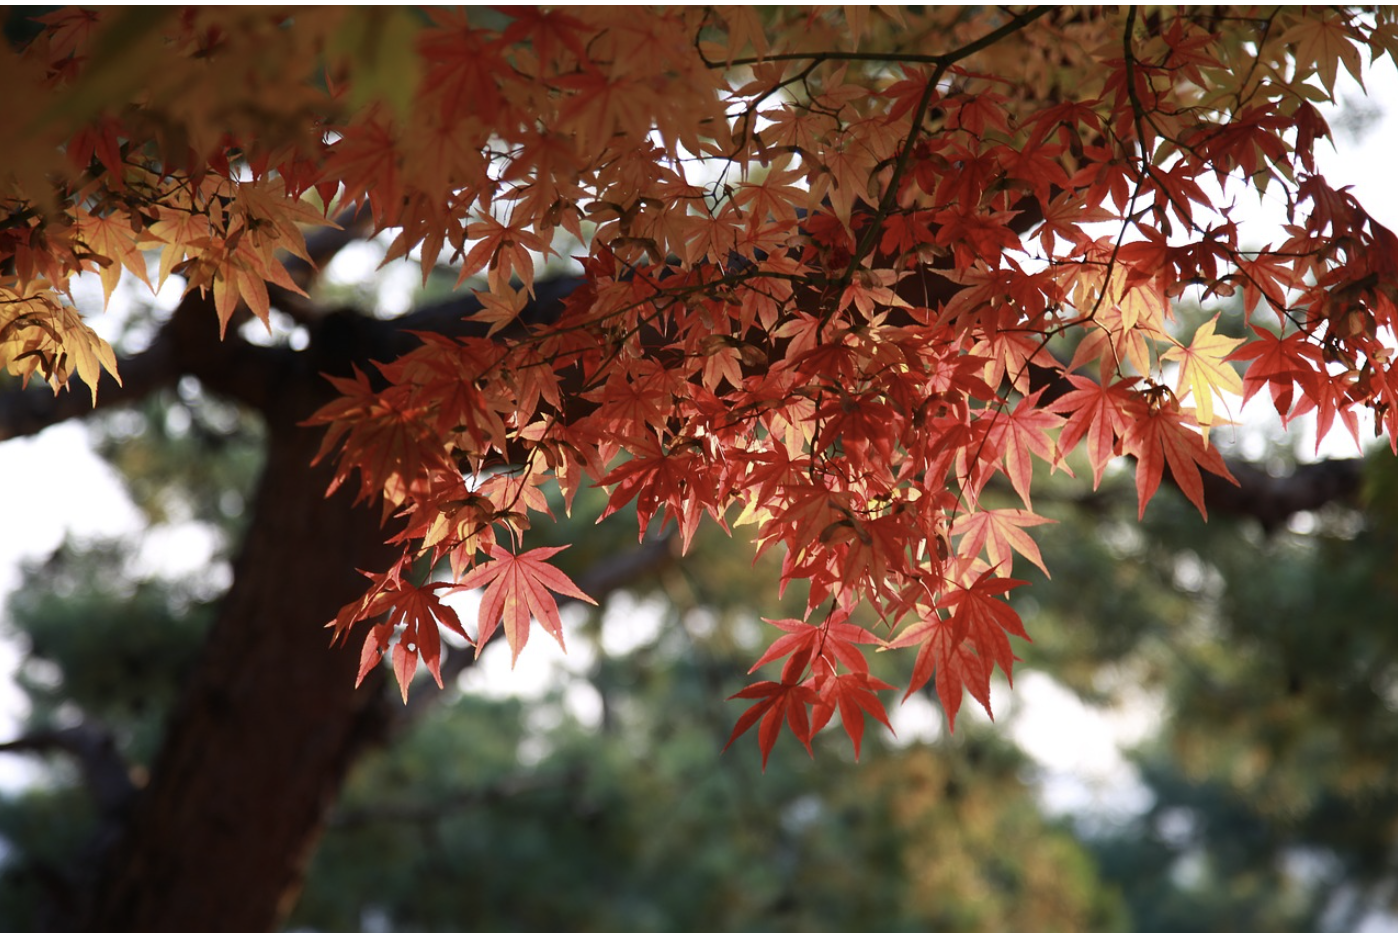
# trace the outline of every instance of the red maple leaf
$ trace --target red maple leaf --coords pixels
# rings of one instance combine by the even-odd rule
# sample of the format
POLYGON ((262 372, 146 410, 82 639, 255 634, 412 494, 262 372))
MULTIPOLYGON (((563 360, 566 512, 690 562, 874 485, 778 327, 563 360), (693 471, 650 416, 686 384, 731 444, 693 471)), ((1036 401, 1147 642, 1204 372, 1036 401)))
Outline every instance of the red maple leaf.
POLYGON ((1012 413, 1000 412, 995 415, 991 438, 1003 451, 1005 472, 1014 488, 1027 507, 1031 507, 1030 494, 1033 472, 1031 453, 1055 467, 1060 459, 1057 446, 1048 432, 1061 427, 1062 421, 1058 415, 1039 406, 1042 389, 1021 400, 1012 413))
POLYGON ((964 638, 974 646, 982 657, 999 665, 1012 682, 1012 664, 1016 659, 1011 649, 1006 633, 1029 640, 1019 615, 1005 600, 998 598, 1010 590, 1025 585, 1024 581, 994 577, 991 570, 986 570, 973 582, 952 591, 939 604, 940 608, 952 611, 948 621, 957 640, 964 638))
MULTIPOLYGON (((443 684, 440 673, 441 641, 438 626, 444 626, 470 641, 454 609, 441 602, 436 590, 453 587, 448 583, 434 583, 420 586, 401 580, 401 565, 383 574, 366 574, 374 583, 363 601, 345 609, 359 609, 358 617, 386 614, 385 620, 370 629, 362 649, 356 685, 360 683, 389 649, 392 636, 400 624, 404 627, 397 643, 393 647, 393 668, 405 703, 419 660, 423 662, 441 688, 443 684)), ((333 624, 337 637, 352 624, 353 618, 347 611, 343 611, 333 624)))
POLYGON ((889 644, 889 648, 902 648, 921 643, 905 699, 929 682, 935 673, 937 693, 948 719, 949 728, 953 731, 962 700, 963 690, 969 691, 986 710, 991 713, 989 686, 991 663, 974 652, 964 639, 956 637, 951 623, 933 615, 911 626, 889 644))
POLYGON ((985 509, 959 516, 954 522, 950 532, 953 536, 962 535, 958 550, 963 557, 973 557, 983 552, 994 573, 1007 576, 1011 570, 1012 552, 1018 552, 1049 576, 1040 552, 1033 540, 1023 528, 1053 522, 1052 520, 1021 509, 985 509))
POLYGON ((1177 485, 1207 519, 1200 466, 1238 485, 1215 446, 1208 446, 1189 418, 1174 406, 1163 405, 1132 422, 1123 443, 1125 450, 1137 457, 1136 485, 1138 490, 1139 510, 1138 517, 1143 517, 1146 506, 1158 487, 1167 462, 1177 485))
POLYGON ((442 603, 435 590, 451 586, 446 583, 435 583, 420 587, 409 584, 402 584, 393 600, 389 621, 395 625, 401 622, 404 626, 394 650, 394 667, 405 704, 412 675, 420 658, 436 681, 439 687, 443 686, 440 671, 441 644, 438 624, 443 625, 469 641, 469 637, 462 626, 454 609, 442 603))
POLYGON ((816 690, 804 683, 788 682, 778 683, 765 681, 748 686, 728 699, 753 699, 759 701, 742 714, 735 726, 724 751, 760 719, 762 723, 758 733, 764 771, 771 750, 780 734, 783 721, 787 722, 792 733, 802 742, 809 754, 813 754, 810 744, 811 726, 808 707, 820 702, 816 690))
POLYGON ((820 683, 819 696, 822 702, 814 706, 811 725, 811 734, 818 732, 827 724, 835 709, 839 709, 842 725, 852 742, 857 760, 860 756, 865 714, 870 715, 892 732, 894 731, 882 704, 874 691, 895 689, 889 684, 862 671, 824 678, 820 683))
POLYGON ((512 665, 528 639, 530 617, 536 618, 563 647, 561 622, 556 601, 550 591, 595 605, 595 601, 576 586, 571 579, 545 561, 568 546, 537 548, 516 555, 495 545, 486 544, 483 549, 493 560, 470 571, 454 586, 455 590, 468 590, 484 585, 486 589, 481 600, 476 641, 477 656, 503 619, 506 637, 512 651, 512 665))
POLYGON ((621 464, 600 480, 602 486, 616 485, 599 522, 636 499, 639 531, 643 538, 654 515, 665 509, 665 524, 674 517, 680 529, 683 549, 686 553, 705 510, 717 520, 721 515, 720 502, 723 494, 722 465, 713 463, 689 448, 669 452, 648 434, 634 445, 632 458, 621 464))
POLYGON ((1087 377, 1069 374, 1065 377, 1076 387, 1049 406, 1055 411, 1070 413, 1059 437, 1060 448, 1065 454, 1075 448, 1085 437, 1087 441, 1086 451, 1094 474, 1094 489, 1099 485, 1106 465, 1117 453, 1117 438, 1125 435, 1128 426, 1138 414, 1144 411, 1144 403, 1131 387, 1138 381, 1134 376, 1109 384, 1101 384, 1087 377))
POLYGON ((833 619, 822 624, 814 625, 795 619, 763 620, 789 633, 778 638, 750 668, 749 673, 772 661, 789 656, 782 673, 782 680, 791 680, 798 676, 814 661, 823 657, 829 659, 832 669, 835 662, 842 663, 853 672, 868 673, 868 663, 856 645, 863 644, 880 644, 880 639, 864 627, 833 619))
POLYGON ((1304 331, 1295 331, 1283 338, 1257 326, 1251 326, 1259 339, 1236 348, 1228 357, 1229 361, 1252 360, 1243 377, 1243 398, 1244 404, 1265 385, 1269 387, 1275 409, 1285 422, 1291 419, 1295 388, 1299 383, 1306 398, 1313 398, 1318 394, 1324 366, 1321 349, 1308 339, 1304 331))

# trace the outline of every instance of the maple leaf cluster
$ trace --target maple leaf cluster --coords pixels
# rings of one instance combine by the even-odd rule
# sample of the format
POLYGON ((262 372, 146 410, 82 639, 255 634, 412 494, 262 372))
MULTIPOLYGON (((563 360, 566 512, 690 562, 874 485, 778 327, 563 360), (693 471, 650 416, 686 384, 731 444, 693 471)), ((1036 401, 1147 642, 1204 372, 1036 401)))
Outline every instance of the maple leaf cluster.
POLYGON ((756 724, 764 760, 784 726, 805 744, 837 713, 858 751, 866 714, 887 725, 866 650, 916 649, 908 694, 932 683, 953 723, 965 690, 989 710, 992 669, 1010 676, 1024 625, 1008 599, 1016 558, 1045 568, 1032 537, 1034 476, 1081 456, 1098 483, 1115 457, 1133 457, 1141 512, 1166 475, 1203 511, 1202 470, 1229 477, 1209 434, 1235 404, 1265 390, 1283 419, 1314 412, 1323 436, 1337 420, 1355 434, 1361 408, 1398 437, 1398 379, 1393 364, 1398 240, 1316 170, 1315 147, 1330 134, 1316 105, 1333 99, 1339 67, 1356 77, 1398 50, 1393 10, 1080 10, 1039 7, 1019 10, 520 9, 497 15, 435 10, 421 23, 396 13, 185 11, 144 30, 106 28, 101 14, 68 10, 45 17, 46 33, 3 66, 54 104, 57 117, 34 116, 28 153, 64 152, 62 172, 20 159, 0 202, 0 335, 8 367, 62 384, 73 367, 89 386, 111 353, 69 320, 60 293, 75 272, 98 270, 109 294, 123 270, 143 278, 142 249, 160 249, 160 272, 211 292, 224 325, 240 305, 266 318, 269 283, 294 291, 277 253, 303 254, 300 226, 355 206, 393 236, 388 259, 452 260, 481 301, 464 337, 424 334, 418 350, 336 383, 343 396, 316 415, 343 483, 358 473, 360 495, 402 519, 402 559, 334 622, 337 634, 372 619, 361 675, 388 652, 405 693, 419 659, 437 676, 442 625, 482 645, 501 627, 517 655, 534 619, 563 642, 555 594, 585 598, 548 560, 553 549, 518 550, 551 482, 569 505, 584 482, 609 489, 608 515, 634 502, 642 535, 655 519, 675 523, 686 547, 702 521, 753 526, 759 551, 782 554, 781 585, 806 585, 807 618, 774 622, 784 633, 753 668, 785 658, 779 678, 750 685, 734 737, 756 724), (1208 298, 1242 297, 1251 333, 1230 338, 1215 319, 1184 335, 1171 303, 1195 287, 1208 298), (117 101, 93 91, 111 60, 140 54, 169 61, 158 82, 117 101), (559 303, 535 300, 535 261, 582 242, 581 283, 559 303), (247 96, 268 114, 254 133, 226 89, 205 92, 197 70, 249 68, 247 96), (442 597, 486 585, 474 637, 442 597), (1281 231, 1252 229, 1249 198, 1285 205, 1281 231), (303 57, 275 74, 250 52, 259 42, 303 57), (997 508, 993 489, 1004 484, 1020 506, 997 508), (419 583, 424 561, 445 577, 419 583))

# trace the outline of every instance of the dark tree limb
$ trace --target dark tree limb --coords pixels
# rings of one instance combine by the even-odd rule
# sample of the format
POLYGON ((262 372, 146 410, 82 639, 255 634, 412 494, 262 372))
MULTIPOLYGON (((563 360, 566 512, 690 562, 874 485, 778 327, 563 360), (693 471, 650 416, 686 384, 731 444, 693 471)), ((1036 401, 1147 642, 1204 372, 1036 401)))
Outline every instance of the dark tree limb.
MULTIPOLYGON (((331 313, 315 323, 307 350, 255 347, 231 334, 219 342, 215 317, 204 299, 188 297, 157 339, 171 340, 184 373, 198 377, 206 387, 260 411, 267 425, 268 451, 250 528, 235 566, 234 580, 167 731, 149 783, 135 800, 126 828, 73 929, 106 933, 184 931, 244 933, 274 929, 296 898, 305 866, 348 769, 365 748, 386 740, 391 719, 381 676, 373 675, 359 691, 354 688, 358 651, 330 648, 325 623, 362 592, 363 579, 355 570, 386 568, 396 555, 374 509, 352 507, 347 489, 328 499, 329 466, 310 468, 320 435, 298 425, 335 394, 321 373, 346 373, 352 363, 391 358, 418 343, 404 329, 431 323, 447 329, 462 313, 440 309, 385 322, 349 313, 331 313)), ((649 561, 669 558, 666 542, 603 572, 588 583, 619 586, 649 561)))
POLYGON ((1295 514, 1317 509, 1329 504, 1355 504, 1363 484, 1364 460, 1356 458, 1332 459, 1297 465, 1285 474, 1274 475, 1254 464, 1243 461, 1229 461, 1228 466, 1239 484, 1235 486, 1222 477, 1203 471, 1204 499, 1210 514, 1226 514, 1256 519, 1267 534, 1281 527, 1295 514))
POLYGON ((584 776, 578 769, 572 769, 560 773, 524 774, 510 777, 482 787, 473 788, 427 801, 386 801, 373 806, 341 810, 332 818, 331 828, 346 829, 386 822, 396 824, 413 823, 436 825, 452 811, 466 811, 506 801, 529 794, 578 786, 584 776))
MULTIPOLYGON (((253 346, 238 337, 236 323, 247 318, 247 311, 240 312, 221 340, 211 298, 194 292, 185 296, 146 350, 117 361, 121 382, 103 372, 94 404, 89 393, 71 387, 56 394, 39 382, 24 390, 17 385, 0 393, 0 442, 22 436, 32 436, 50 426, 108 408, 138 402, 155 391, 175 385, 182 375, 193 375, 212 390, 262 411, 276 404, 277 372, 292 365, 290 349, 253 346)), ((364 238, 370 230, 368 213, 347 213, 336 218, 336 227, 322 229, 307 237, 306 248, 310 263, 292 256, 285 264, 297 286, 309 288, 322 267, 349 244, 364 238)), ((314 326, 329 314, 306 297, 276 286, 268 286, 275 305, 302 323, 314 326)), ((402 352, 412 344, 401 336, 385 342, 385 352, 402 352)), ((402 328, 382 321, 384 335, 402 328)))
MULTIPOLYGON (((1201 470, 1205 505, 1211 518, 1224 515, 1257 521, 1265 533, 1270 534, 1282 527, 1295 515, 1333 505, 1357 507, 1364 483, 1365 461, 1357 458, 1325 460, 1296 465, 1284 473, 1274 474, 1248 461, 1230 459, 1225 462, 1238 482, 1236 486, 1223 477, 1201 470)), ((1064 497, 1060 500, 1099 513, 1126 495, 1126 487, 1113 492, 1105 489, 1064 497)), ((1178 482, 1167 470, 1163 478, 1165 485, 1178 489, 1178 482)), ((1008 493, 1008 482, 1001 487, 1008 493)))
MULTIPOLYGON (((1295 465, 1283 474, 1274 474, 1248 461, 1230 458, 1226 464, 1238 482, 1236 486, 1221 476, 1201 470, 1205 503, 1210 514, 1225 514, 1256 519, 1268 534, 1284 525, 1291 516, 1332 503, 1355 504, 1363 483, 1363 460, 1358 458, 1339 458, 1295 465)), ((1072 385, 1059 370, 1030 363, 1030 390, 1040 392, 1040 406, 1048 406, 1072 390, 1072 385)), ((1179 488, 1172 471, 1166 470, 1165 481, 1179 488)))
POLYGON ((274 405, 277 382, 276 373, 290 365, 292 352, 288 348, 255 346, 242 339, 233 329, 221 340, 211 298, 192 293, 186 296, 146 350, 117 362, 122 383, 103 373, 95 405, 87 392, 72 386, 55 394, 42 384, 0 392, 0 441, 32 435, 60 422, 89 415, 94 411, 137 402, 158 390, 175 385, 183 375, 194 375, 213 391, 262 411, 274 405))
POLYGON ((7 742, 0 743, 0 752, 48 754, 56 751, 71 755, 78 763, 85 787, 94 799, 100 814, 106 817, 124 812, 136 790, 126 761, 118 749, 111 732, 93 723, 87 722, 72 727, 36 731, 7 742))
POLYGON ((119 361, 122 384, 118 384, 107 374, 103 373, 95 405, 88 392, 71 387, 56 394, 40 383, 23 390, 17 386, 0 394, 0 442, 18 437, 31 436, 53 425, 75 418, 85 417, 94 411, 137 402, 153 392, 178 382, 181 368, 170 341, 161 334, 144 353, 119 361))
POLYGON ((97 821, 84 851, 72 858, 57 860, 32 856, 18 869, 44 892, 44 900, 37 905, 38 930, 65 930, 74 903, 81 902, 88 880, 103 862, 112 847, 121 836, 124 821, 139 791, 126 760, 119 750, 110 731, 94 722, 85 722, 69 728, 38 730, 0 745, 0 752, 27 753, 45 755, 57 752, 73 757, 79 768, 84 788, 95 804, 97 821))

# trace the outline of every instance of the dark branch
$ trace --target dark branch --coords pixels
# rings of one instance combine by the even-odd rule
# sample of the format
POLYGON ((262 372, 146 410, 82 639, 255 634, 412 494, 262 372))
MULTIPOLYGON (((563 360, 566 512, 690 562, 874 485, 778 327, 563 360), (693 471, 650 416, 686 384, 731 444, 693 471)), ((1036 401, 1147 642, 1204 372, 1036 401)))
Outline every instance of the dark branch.
POLYGON ((84 783, 103 815, 123 813, 136 791, 127 763, 120 753, 110 732, 92 723, 84 723, 70 728, 37 731, 8 742, 0 743, 0 752, 25 752, 42 754, 58 751, 71 755, 80 766, 84 783))
POLYGON ((174 384, 180 376, 180 364, 170 339, 162 332, 146 351, 119 362, 121 385, 104 373, 99 387, 95 405, 86 389, 77 384, 56 394, 40 383, 23 390, 17 387, 0 393, 0 441, 36 434, 46 428, 70 419, 83 417, 94 411, 138 401, 156 390, 174 384))
MULTIPOLYGON (((1284 525, 1295 514, 1316 509, 1331 503, 1354 504, 1363 484, 1363 459, 1346 458, 1294 465, 1286 474, 1275 475, 1248 461, 1229 458, 1227 466, 1239 484, 1235 486, 1224 477, 1202 470, 1205 503, 1210 515, 1223 514, 1254 518, 1268 534, 1284 525)), ((1072 386, 1059 370, 1030 363, 1030 391, 1040 391, 1039 406, 1047 407, 1071 390, 1072 386)), ((1164 472, 1166 481, 1178 487, 1172 470, 1164 472)))
MULTIPOLYGON (((36 434, 47 427, 103 409, 137 402, 159 389, 174 385, 182 375, 194 375, 212 390, 261 410, 276 403, 277 374, 291 363, 291 350, 253 346, 237 337, 235 325, 242 317, 235 318, 226 338, 219 340, 216 314, 209 299, 195 292, 186 296, 147 350, 118 361, 119 383, 105 372, 102 376, 95 405, 78 383, 56 394, 41 384, 0 391, 0 441, 36 434)), ((308 288, 321 268, 350 243, 364 238, 371 229, 367 212, 344 214, 336 218, 337 227, 321 229, 307 238, 306 247, 311 263, 292 256, 285 265, 299 287, 308 288)), ((329 314, 304 297, 273 285, 268 286, 275 306, 303 323, 319 322, 329 314)), ((411 346, 411 340, 396 340, 398 353, 411 346)), ((384 330, 397 329, 391 323, 384 330)))
POLYGON ((109 407, 133 403, 162 388, 173 386, 183 375, 193 375, 213 391, 263 412, 277 405, 279 384, 296 355, 288 348, 255 346, 240 338, 231 324, 227 336, 220 340, 217 317, 210 298, 194 292, 186 296, 147 350, 119 361, 120 384, 104 373, 98 388, 96 404, 77 381, 57 394, 40 385, 0 392, 0 441, 36 434, 47 427, 109 407))
POLYGON ((863 61, 867 62, 923 64, 945 68, 999 42, 1055 9, 1046 5, 1032 8, 1015 16, 1002 26, 974 41, 949 52, 936 54, 840 52, 836 51, 782 53, 723 62, 707 62, 710 68, 727 67, 785 61, 863 61))
POLYGON ((577 786, 584 775, 576 768, 561 773, 525 774, 507 778, 478 788, 474 788, 426 801, 399 802, 389 801, 379 803, 371 807, 345 808, 333 815, 329 822, 330 828, 345 829, 370 824, 438 823, 450 811, 473 811, 484 805, 498 803, 528 794, 577 786))
POLYGON ((1226 514, 1254 518, 1269 533, 1284 525, 1295 514, 1314 510, 1331 503, 1354 504, 1363 484, 1364 461, 1360 459, 1335 459, 1297 465, 1285 475, 1273 475, 1253 464, 1243 461, 1233 461, 1227 464, 1239 483, 1236 487, 1222 477, 1203 471, 1205 502, 1210 514, 1226 514))

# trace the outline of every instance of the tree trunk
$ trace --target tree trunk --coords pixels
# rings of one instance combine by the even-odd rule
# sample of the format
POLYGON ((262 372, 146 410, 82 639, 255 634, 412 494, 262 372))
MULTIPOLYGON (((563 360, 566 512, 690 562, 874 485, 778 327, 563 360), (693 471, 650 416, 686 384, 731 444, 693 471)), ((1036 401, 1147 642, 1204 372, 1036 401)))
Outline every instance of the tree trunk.
POLYGON ((268 455, 250 528, 235 567, 234 581, 172 721, 152 774, 102 872, 78 929, 104 933, 259 933, 276 929, 296 900, 306 865, 349 767, 365 746, 381 734, 385 708, 377 681, 354 690, 358 646, 330 648, 326 624, 343 604, 363 593, 364 579, 355 568, 382 568, 391 560, 374 508, 352 508, 345 490, 327 499, 328 469, 308 469, 321 433, 295 426, 319 400, 324 381, 304 370, 286 390, 280 415, 269 412, 268 455))

